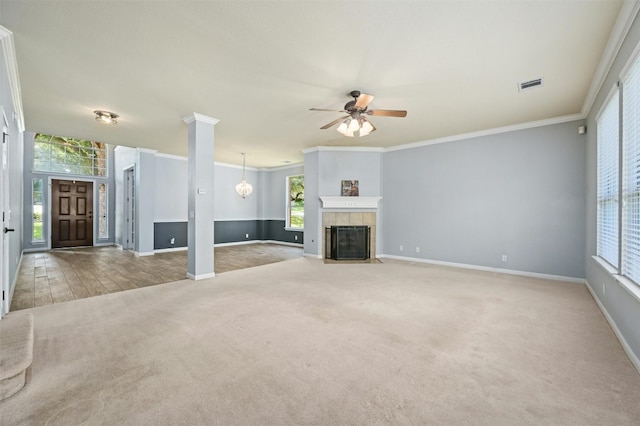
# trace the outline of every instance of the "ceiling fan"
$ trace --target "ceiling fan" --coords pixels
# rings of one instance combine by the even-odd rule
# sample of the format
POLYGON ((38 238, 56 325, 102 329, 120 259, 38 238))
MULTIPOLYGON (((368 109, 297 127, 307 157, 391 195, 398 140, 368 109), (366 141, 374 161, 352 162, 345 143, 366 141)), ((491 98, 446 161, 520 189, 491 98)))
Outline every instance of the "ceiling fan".
POLYGON ((346 103, 343 110, 339 110, 315 108, 309 108, 313 111, 320 111, 341 112, 349 114, 339 118, 321 127, 321 129, 327 129, 339 123, 342 123, 338 126, 337 131, 348 137, 352 137, 356 136, 360 137, 365 136, 376 130, 375 126, 364 115, 395 117, 406 117, 408 111, 402 110, 368 110, 369 103, 374 99, 373 95, 361 93, 360 91, 355 90, 349 93, 354 99, 346 103))

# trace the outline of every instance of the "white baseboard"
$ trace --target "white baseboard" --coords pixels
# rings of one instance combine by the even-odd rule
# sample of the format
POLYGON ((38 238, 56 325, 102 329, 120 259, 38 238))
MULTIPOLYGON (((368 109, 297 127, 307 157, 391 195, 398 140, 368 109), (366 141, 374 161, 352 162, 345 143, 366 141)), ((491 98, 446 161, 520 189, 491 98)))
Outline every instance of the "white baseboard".
POLYGON ((243 245, 259 243, 262 242, 259 240, 249 240, 245 241, 240 241, 236 242, 222 243, 214 244, 214 247, 221 247, 230 246, 243 245))
POLYGON ((215 277, 215 273, 204 274, 196 275, 189 273, 187 273, 187 278, 191 279, 192 280, 200 280, 204 279, 211 278, 215 277))
POLYGON ((28 248, 23 250, 23 253, 30 253, 47 251, 51 250, 47 247, 37 248, 28 248))
POLYGON ((9 297, 9 307, 10 307, 13 296, 17 283, 18 276, 20 272, 22 262, 23 258, 24 250, 23 250, 20 255, 15 275, 12 281, 11 289, 9 297))
POLYGON ((160 249, 155 249, 154 252, 155 253, 177 252, 180 251, 187 251, 188 249, 188 247, 184 246, 186 247, 179 247, 160 249))
POLYGON ((276 244, 290 246, 299 247, 303 248, 303 244, 299 243, 295 243, 279 241, 275 240, 249 240, 245 241, 240 241, 236 242, 222 243, 214 244, 214 247, 235 246, 235 245, 258 244, 276 244))
POLYGON ((94 247, 98 247, 113 246, 117 246, 117 245, 111 242, 104 242, 100 243, 94 243, 94 247))
POLYGON ((315 259, 323 259, 323 257, 322 255, 318 255, 307 253, 303 253, 303 257, 307 257, 315 259))
POLYGON ((274 240, 261 240, 260 243, 265 244, 269 243, 270 244, 275 244, 294 247, 303 248, 303 244, 299 243, 290 242, 286 242, 274 240))
POLYGON ((433 260, 382 254, 377 257, 382 258, 386 258, 411 262, 425 263, 430 264, 476 270, 483 271, 506 274, 553 280, 556 281, 562 281, 581 284, 585 284, 585 280, 581 278, 570 277, 522 271, 498 268, 487 267, 475 265, 433 260))
POLYGON ((629 345, 615 322, 606 309, 589 283, 585 281, 586 287, 594 300, 606 319, 621 345, 626 354, 631 362, 640 374, 640 360, 633 351, 629 345))
POLYGON ((154 252, 134 252, 134 255, 137 257, 153 256, 154 254, 154 252))

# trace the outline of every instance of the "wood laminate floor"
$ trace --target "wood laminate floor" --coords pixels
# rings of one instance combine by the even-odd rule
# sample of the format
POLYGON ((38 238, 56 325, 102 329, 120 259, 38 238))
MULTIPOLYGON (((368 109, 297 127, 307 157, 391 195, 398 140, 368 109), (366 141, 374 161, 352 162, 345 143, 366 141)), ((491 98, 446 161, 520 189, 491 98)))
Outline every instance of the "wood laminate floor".
MULTIPOLYGON (((170 282, 186 278, 187 264, 187 251, 160 253, 151 256, 137 257, 130 252, 122 250, 114 246, 65 249, 57 249, 45 252, 24 253, 11 305, 11 311, 30 308, 170 282)), ((304 254, 302 248, 275 244, 255 244, 215 247, 214 268, 216 274, 300 257, 304 254)))

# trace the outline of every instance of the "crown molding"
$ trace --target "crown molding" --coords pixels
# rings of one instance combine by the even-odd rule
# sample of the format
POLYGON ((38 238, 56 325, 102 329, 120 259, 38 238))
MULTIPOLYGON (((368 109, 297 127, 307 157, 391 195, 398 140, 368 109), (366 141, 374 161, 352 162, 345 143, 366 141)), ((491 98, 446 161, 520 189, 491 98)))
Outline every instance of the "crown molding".
POLYGON ((267 168, 261 168, 258 170, 262 171, 266 171, 268 172, 285 170, 295 168, 304 167, 304 163, 297 163, 293 164, 288 164, 284 166, 271 167, 267 168))
POLYGON ((592 108, 596 98, 601 89, 610 70, 629 31, 640 9, 640 2, 636 0, 626 0, 623 4, 617 18, 606 46, 596 70, 581 110, 582 115, 586 117, 592 108))
POLYGON ((386 148, 378 147, 360 147, 338 146, 315 146, 301 150, 304 154, 312 152, 321 151, 325 151, 332 152, 330 151, 365 152, 384 152, 386 148))
POLYGON ((152 149, 138 147, 134 148, 139 152, 142 153, 146 153, 155 154, 159 151, 152 149))
MULTIPOLYGON (((239 169, 242 170, 244 166, 232 164, 227 163, 215 162, 214 161, 214 165, 217 166, 231 168, 239 169)), ((257 171, 259 171, 259 169, 257 168, 246 166, 246 170, 257 171)))
POLYGON ((8 79, 15 115, 14 116, 19 132, 24 132, 25 130, 24 114, 22 105, 21 90, 14 42, 13 33, 0 25, 0 43, 2 48, 8 79))
POLYGON ((193 112, 193 113, 187 115, 183 117, 183 121, 185 121, 185 123, 189 124, 195 121, 201 122, 213 125, 218 124, 219 120, 205 115, 193 112))
POLYGON ((414 148, 424 146, 457 141, 516 131, 523 130, 574 121, 582 120, 586 117, 580 113, 536 121, 484 130, 434 139, 413 143, 395 146, 386 148, 384 152, 388 152, 414 148))
POLYGON ((155 156, 158 157, 166 158, 171 159, 182 161, 188 161, 188 157, 175 155, 162 153, 156 153, 155 156))

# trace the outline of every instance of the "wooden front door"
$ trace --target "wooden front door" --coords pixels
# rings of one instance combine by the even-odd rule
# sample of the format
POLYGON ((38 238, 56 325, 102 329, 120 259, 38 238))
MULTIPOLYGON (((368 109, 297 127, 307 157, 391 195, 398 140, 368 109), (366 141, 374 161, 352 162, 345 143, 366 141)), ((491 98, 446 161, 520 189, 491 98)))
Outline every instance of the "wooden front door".
POLYGON ((93 246, 93 182, 58 180, 52 180, 51 201, 52 248, 84 246, 93 246))

